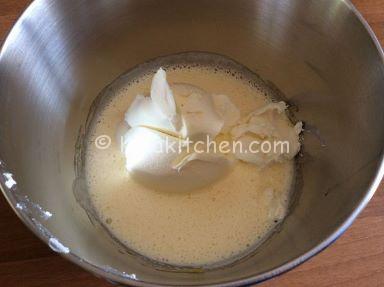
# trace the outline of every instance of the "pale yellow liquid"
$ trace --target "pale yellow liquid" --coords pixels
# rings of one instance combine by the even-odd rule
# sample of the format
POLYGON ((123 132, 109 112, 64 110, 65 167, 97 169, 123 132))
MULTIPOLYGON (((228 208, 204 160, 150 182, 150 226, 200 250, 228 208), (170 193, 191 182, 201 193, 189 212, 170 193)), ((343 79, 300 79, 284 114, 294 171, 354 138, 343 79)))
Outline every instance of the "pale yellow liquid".
MULTIPOLYGON (((99 135, 109 135, 112 139, 116 139, 116 130, 132 100, 138 94, 148 95, 150 90, 151 76, 146 76, 139 81, 120 89, 97 118, 98 122, 94 126, 87 151, 86 166, 86 174, 89 192, 94 208, 111 233, 121 242, 129 248, 149 258, 157 261, 180 266, 201 266, 230 261, 252 250, 270 234, 278 223, 286 216, 292 183, 294 176, 294 161, 273 164, 262 169, 254 165, 240 162, 236 163, 232 172, 226 177, 212 185, 199 190, 178 193, 150 190, 131 179, 125 168, 125 156, 120 152, 118 141, 114 140, 111 147, 105 150, 96 149, 94 142, 99 135)), ((211 93, 228 95, 241 111, 243 117, 270 100, 257 89, 253 87, 246 81, 241 80, 223 72, 199 68, 180 68, 175 70, 169 69, 167 73, 169 83, 188 83, 202 88, 211 93)))

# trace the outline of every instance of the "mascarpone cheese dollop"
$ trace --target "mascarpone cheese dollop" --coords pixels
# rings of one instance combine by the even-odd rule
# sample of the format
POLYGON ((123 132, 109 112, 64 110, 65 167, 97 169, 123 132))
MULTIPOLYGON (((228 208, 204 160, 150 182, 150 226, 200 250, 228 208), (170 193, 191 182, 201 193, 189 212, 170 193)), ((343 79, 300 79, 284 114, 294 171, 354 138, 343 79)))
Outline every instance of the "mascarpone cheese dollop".
POLYGON ((169 191, 179 191, 196 189, 213 183, 229 172, 237 160, 261 166, 265 166, 272 162, 292 159, 298 152, 300 148, 299 135, 302 130, 302 122, 297 123, 294 127, 287 119, 285 113, 287 106, 284 102, 271 103, 242 118, 239 110, 226 95, 216 95, 210 94, 198 87, 189 84, 179 83, 168 85, 166 73, 161 67, 155 75, 152 81, 150 96, 137 95, 125 115, 126 130, 122 134, 122 144, 121 148, 126 158, 126 168, 132 177, 145 185, 169 191), (203 147, 209 140, 218 142, 221 137, 232 141, 239 141, 245 149, 251 145, 252 141, 285 141, 289 143, 289 152, 277 152, 273 150, 267 153, 252 153, 236 150, 224 153, 206 146, 198 151, 190 147, 199 140, 203 147))

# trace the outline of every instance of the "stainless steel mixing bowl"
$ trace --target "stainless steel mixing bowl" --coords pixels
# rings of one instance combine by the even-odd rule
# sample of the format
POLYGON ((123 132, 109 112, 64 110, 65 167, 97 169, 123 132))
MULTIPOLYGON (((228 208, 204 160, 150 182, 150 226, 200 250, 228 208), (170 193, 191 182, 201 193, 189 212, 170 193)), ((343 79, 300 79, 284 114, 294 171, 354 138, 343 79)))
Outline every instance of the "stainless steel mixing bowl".
POLYGON ((299 264, 320 251, 341 235, 371 198, 383 175, 382 151, 384 140, 384 71, 382 50, 372 32, 350 2, 339 0, 195 0, 191 1, 169 0, 114 0, 104 1, 69 0, 63 1, 35 0, 13 28, 3 46, 0 57, 0 181, 4 194, 17 214, 34 233, 69 260, 96 274, 112 281, 140 286, 165 285, 203 285, 232 286, 261 281, 288 270, 299 264), (296 204, 281 229, 250 258, 227 268, 196 274, 161 271, 140 262, 134 257, 121 253, 111 240, 92 225, 81 207, 77 204, 72 192, 75 144, 80 125, 85 121, 91 102, 108 83, 130 68, 152 58, 185 51, 205 51, 225 55, 243 64, 277 86, 297 108, 296 117, 306 122, 304 153, 302 159, 302 188, 296 204))

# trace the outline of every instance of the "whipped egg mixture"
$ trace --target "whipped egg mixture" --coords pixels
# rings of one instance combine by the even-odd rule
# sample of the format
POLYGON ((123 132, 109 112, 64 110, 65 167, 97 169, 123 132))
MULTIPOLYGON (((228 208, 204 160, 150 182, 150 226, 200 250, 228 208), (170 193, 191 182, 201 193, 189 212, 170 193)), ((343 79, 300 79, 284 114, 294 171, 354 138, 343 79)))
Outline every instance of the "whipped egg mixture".
POLYGON ((302 127, 301 123, 291 124, 285 112, 287 105, 283 102, 273 102, 262 87, 258 86, 237 71, 206 66, 192 65, 175 65, 158 69, 156 73, 140 73, 133 79, 122 81, 112 89, 113 95, 93 119, 86 154, 85 168, 88 191, 94 208, 99 218, 113 235, 128 248, 152 260, 177 266, 196 267, 225 264, 244 256, 256 248, 287 215, 291 189, 294 179, 294 157, 300 149, 299 137, 302 127), (200 141, 204 144, 208 139, 217 143, 238 141, 247 149, 252 141, 285 141, 289 143, 289 150, 263 153, 252 153, 236 150, 223 152, 208 148, 202 152, 195 152, 192 142, 200 141), (95 143, 101 135, 114 139, 108 149, 99 149, 95 143), (172 143, 179 147, 176 151, 160 149, 172 143))

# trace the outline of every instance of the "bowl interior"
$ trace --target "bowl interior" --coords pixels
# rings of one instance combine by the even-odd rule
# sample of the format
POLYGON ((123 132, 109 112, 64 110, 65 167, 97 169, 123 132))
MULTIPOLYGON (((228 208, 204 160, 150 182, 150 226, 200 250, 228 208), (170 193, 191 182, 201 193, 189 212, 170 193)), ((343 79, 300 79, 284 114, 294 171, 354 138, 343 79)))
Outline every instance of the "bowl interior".
POLYGON ((22 218, 44 240, 50 243, 51 247, 87 269, 114 280, 127 283, 133 278, 143 282, 169 285, 218 284, 252 277, 256 280, 262 280, 293 266, 319 250, 338 234, 367 201, 380 178, 375 178, 380 164, 384 137, 384 98, 381 93, 384 89, 384 72, 381 52, 348 1, 318 0, 280 1, 276 0, 242 1, 198 0, 192 1, 165 0, 129 1, 55 1, 35 0, 13 29, 3 47, 0 57, 0 180, 6 196, 22 218), (298 158, 302 167, 300 193, 294 208, 279 231, 251 257, 230 267, 205 273, 186 273, 164 272, 137 261, 134 257, 121 253, 118 247, 92 224, 73 196, 72 184, 75 177, 74 164, 75 145, 80 127, 85 121, 92 101, 103 88, 121 74, 138 64, 157 57, 187 51, 201 51, 221 54, 236 60, 275 85, 297 109, 295 117, 305 122, 303 157, 298 158))

